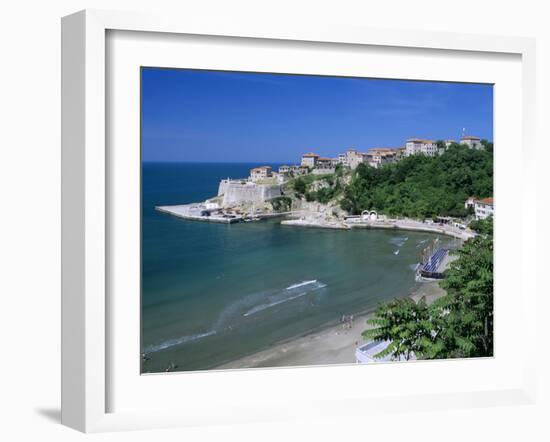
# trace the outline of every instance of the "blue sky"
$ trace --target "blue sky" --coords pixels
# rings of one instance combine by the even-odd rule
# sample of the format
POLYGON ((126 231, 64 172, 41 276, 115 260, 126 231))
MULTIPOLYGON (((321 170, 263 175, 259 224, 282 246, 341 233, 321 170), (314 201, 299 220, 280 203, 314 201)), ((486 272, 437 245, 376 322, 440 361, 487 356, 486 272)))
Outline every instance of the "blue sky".
POLYGON ((321 155, 333 157, 351 147, 364 151, 372 147, 401 147, 409 137, 437 139, 459 139, 463 127, 467 134, 493 140, 493 87, 489 85, 292 75, 144 68, 142 72, 142 156, 144 161, 296 163, 303 152, 313 151, 321 155))

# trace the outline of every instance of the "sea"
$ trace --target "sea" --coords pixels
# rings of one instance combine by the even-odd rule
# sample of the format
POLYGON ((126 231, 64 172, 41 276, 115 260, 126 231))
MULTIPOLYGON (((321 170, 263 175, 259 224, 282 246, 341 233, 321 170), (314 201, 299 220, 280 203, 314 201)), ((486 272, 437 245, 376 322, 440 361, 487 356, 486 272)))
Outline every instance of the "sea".
POLYGON ((435 236, 428 233, 356 229, 348 231, 283 226, 278 219, 246 223, 222 224, 184 220, 155 210, 155 206, 183 204, 202 201, 217 194, 219 181, 224 178, 246 177, 255 163, 142 163, 142 258, 141 315, 142 373, 212 369, 223 364, 266 349, 276 344, 337 323, 343 315, 356 314, 374 309, 380 302, 409 295, 416 287, 414 270, 422 249, 435 236))

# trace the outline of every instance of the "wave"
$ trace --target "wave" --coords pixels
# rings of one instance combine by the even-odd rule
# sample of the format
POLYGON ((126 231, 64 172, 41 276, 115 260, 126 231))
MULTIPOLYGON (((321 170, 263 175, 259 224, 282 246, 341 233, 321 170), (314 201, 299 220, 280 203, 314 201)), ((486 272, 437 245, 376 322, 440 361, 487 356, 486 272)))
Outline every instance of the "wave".
POLYGON ((327 285, 317 280, 308 280, 293 284, 283 289, 278 289, 258 292, 244 296, 240 299, 227 305, 219 314, 217 318, 211 326, 209 331, 190 335, 186 335, 176 338, 172 338, 155 345, 152 345, 144 349, 144 353, 152 353, 164 350, 168 348, 200 340, 216 334, 220 334, 231 330, 244 324, 245 318, 265 310, 284 303, 295 300, 322 288, 327 285))
POLYGON ((300 283, 293 284, 286 288, 285 292, 294 290, 301 287, 300 293, 290 296, 285 296, 284 292, 268 298, 269 302, 262 303, 253 307, 244 313, 242 317, 247 317, 254 314, 275 306, 300 298, 311 293, 312 292, 326 287, 326 284, 316 280, 312 280, 308 281, 304 281, 300 283))
POLYGON ((144 349, 144 352, 147 354, 157 352, 171 347, 189 342, 195 341, 206 337, 211 336, 217 333, 215 329, 207 332, 193 335, 188 335, 180 337, 167 340, 159 344, 150 346, 144 349))
POLYGON ((308 294, 308 292, 302 292, 300 294, 283 299, 266 304, 264 304, 254 307, 242 315, 246 317, 277 305, 293 300, 299 298, 308 294))
POLYGON ((304 281, 300 283, 294 284, 286 288, 286 290, 291 290, 295 288, 301 287, 303 286, 312 284, 317 283, 317 280, 311 280, 309 281, 304 281))
POLYGON ((408 239, 408 237, 395 237, 389 240, 390 244, 400 247, 404 245, 404 244, 408 239))
POLYGON ((421 240, 420 243, 419 241, 416 247, 419 248, 420 246, 428 241, 428 239, 423 239, 425 240, 421 240))

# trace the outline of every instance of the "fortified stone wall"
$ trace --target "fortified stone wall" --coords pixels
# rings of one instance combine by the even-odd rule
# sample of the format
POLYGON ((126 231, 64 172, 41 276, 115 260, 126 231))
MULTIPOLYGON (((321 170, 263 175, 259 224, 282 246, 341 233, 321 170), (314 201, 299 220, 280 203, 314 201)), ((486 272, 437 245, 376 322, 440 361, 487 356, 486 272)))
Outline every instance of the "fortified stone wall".
POLYGON ((261 203, 273 198, 281 196, 281 185, 260 185, 255 183, 249 182, 244 183, 236 181, 232 181, 222 180, 219 186, 218 195, 223 195, 223 206, 228 206, 237 205, 243 203, 261 203))

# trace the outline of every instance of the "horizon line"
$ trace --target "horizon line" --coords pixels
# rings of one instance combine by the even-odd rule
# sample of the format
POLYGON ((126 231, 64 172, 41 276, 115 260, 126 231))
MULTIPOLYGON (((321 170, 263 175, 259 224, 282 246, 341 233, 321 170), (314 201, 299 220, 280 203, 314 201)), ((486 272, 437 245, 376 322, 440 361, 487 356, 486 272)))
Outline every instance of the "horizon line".
POLYGON ((250 164, 263 163, 286 164, 292 164, 292 162, 276 161, 198 161, 176 160, 146 160, 142 159, 141 162, 144 163, 178 163, 201 164, 250 164))

